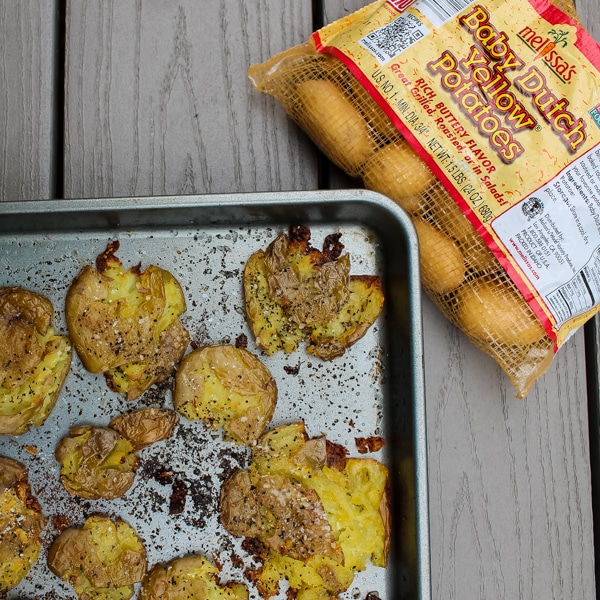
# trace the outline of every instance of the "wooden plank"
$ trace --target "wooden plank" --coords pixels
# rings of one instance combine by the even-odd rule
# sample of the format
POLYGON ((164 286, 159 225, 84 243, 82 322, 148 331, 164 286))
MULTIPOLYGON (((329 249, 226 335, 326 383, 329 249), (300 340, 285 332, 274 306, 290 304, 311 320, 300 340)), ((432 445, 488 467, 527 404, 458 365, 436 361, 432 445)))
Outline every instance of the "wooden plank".
POLYGON ((600 314, 585 325, 585 344, 586 344, 588 396, 589 439, 592 485, 592 508, 595 516, 594 523, 594 533, 596 560, 595 564, 596 572, 596 581, 600 581, 600 520, 597 516, 600 512, 600 363, 598 358, 600 354, 600 314))
POLYGON ((434 597, 473 597, 478 589, 485 598, 549 597, 592 598, 594 589, 592 525, 583 337, 581 332, 560 351, 548 373, 535 386, 525 401, 516 401, 511 387, 492 361, 468 344, 463 336, 425 301, 426 385, 427 389, 431 500, 432 562, 434 597))
POLYGON ((598 11, 598 4, 596 0, 573 0, 577 10, 580 19, 583 25, 595 40, 600 40, 600 19, 598 11))
POLYGON ((270 98, 253 90, 245 73, 249 65, 305 40, 312 30, 311 2, 261 0, 250 5, 238 0, 224 0, 207 4, 189 0, 173 3, 151 1, 90 3, 83 0, 73 0, 68 6, 67 29, 65 163, 65 197, 90 197, 304 189, 316 187, 315 152, 304 135, 289 122, 280 106, 270 98))
POLYGON ((0 201, 34 199, 46 199, 53 196, 53 101, 55 41, 55 1, 18 0, 18 2, 4 1, 0 3, 0 116, 0 201))
MULTIPOLYGON (((484 598, 488 600, 511 598, 595 598, 593 529, 586 395, 586 362, 583 330, 579 331, 558 353, 549 371, 539 380, 525 401, 515 400, 513 387, 492 359, 475 349, 457 329, 448 322, 427 298, 423 299, 429 466, 432 584, 432 598, 484 598)), ((364 5, 361 0, 324 0, 324 23, 346 15, 364 5)), ((578 0, 582 18, 593 32, 600 25, 594 0, 578 0)), ((341 181, 334 177, 334 187, 341 181)))
MULTIPOLYGON (((585 339, 586 347, 589 420, 589 437, 592 485, 592 507, 596 518, 594 522, 594 533, 596 553, 595 561, 596 581, 600 581, 600 519, 597 515, 600 515, 600 366, 599 362, 600 352, 600 315, 598 315, 585 326, 585 339)), ((597 0, 574 0, 578 14, 583 24, 596 41, 600 41, 600 17, 597 0)), ((600 589, 596 583, 596 595, 600 594, 600 589)))

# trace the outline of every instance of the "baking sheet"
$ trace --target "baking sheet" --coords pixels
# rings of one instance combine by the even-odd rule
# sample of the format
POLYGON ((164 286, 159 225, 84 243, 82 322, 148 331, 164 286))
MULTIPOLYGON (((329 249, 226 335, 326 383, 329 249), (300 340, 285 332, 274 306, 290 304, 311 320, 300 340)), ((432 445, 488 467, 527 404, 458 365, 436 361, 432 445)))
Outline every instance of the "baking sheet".
MULTIPOLYGON (((125 266, 155 264, 172 272, 182 284, 188 306, 182 320, 195 344, 233 343, 242 333, 248 337, 248 350, 257 354, 270 369, 278 385, 279 395, 272 426, 303 419, 310 437, 325 433, 331 441, 345 445, 353 456, 359 456, 355 440, 360 437, 383 436, 387 442, 383 449, 370 455, 389 465, 392 481, 392 551, 387 569, 371 567, 359 574, 343 598, 363 598, 375 591, 382 599, 430 598, 427 516, 427 494, 420 300, 416 238, 408 217, 387 198, 366 190, 305 192, 6 203, 0 205, 0 285, 21 285, 48 296, 55 306, 54 327, 66 333, 63 309, 67 288, 83 266, 93 262, 113 238, 121 242, 117 255, 125 266), (340 358, 325 363, 301 351, 267 357, 258 351, 245 320, 241 283, 244 262, 254 251, 265 247, 292 223, 310 226, 313 246, 320 247, 325 236, 338 230, 351 260, 351 274, 377 274, 382 277, 386 299, 385 311, 367 334, 340 358)), ((72 588, 53 575, 45 565, 46 551, 55 536, 54 518, 67 518, 72 525, 80 525, 88 515, 98 513, 121 518, 131 524, 145 541, 149 565, 198 552, 222 565, 222 580, 244 580, 237 556, 251 564, 237 539, 228 534, 219 523, 217 509, 220 486, 235 468, 247 466, 248 449, 223 441, 221 434, 182 417, 173 437, 139 452, 140 464, 133 487, 121 499, 89 501, 70 496, 59 483, 54 448, 72 426, 83 424, 107 425, 112 417, 144 406, 171 405, 171 381, 154 387, 136 401, 129 402, 107 389, 103 376, 87 373, 76 356, 54 411, 43 425, 20 437, 0 436, 0 454, 18 459, 28 467, 31 486, 49 520, 39 561, 8 598, 31 599, 76 598, 72 588), (188 490, 182 513, 170 514, 171 495, 178 486, 188 490), (157 476, 164 470, 174 474, 168 483, 157 476)), ((250 585, 251 599, 260 597, 250 585)), ((285 585, 279 597, 285 598, 285 585)))

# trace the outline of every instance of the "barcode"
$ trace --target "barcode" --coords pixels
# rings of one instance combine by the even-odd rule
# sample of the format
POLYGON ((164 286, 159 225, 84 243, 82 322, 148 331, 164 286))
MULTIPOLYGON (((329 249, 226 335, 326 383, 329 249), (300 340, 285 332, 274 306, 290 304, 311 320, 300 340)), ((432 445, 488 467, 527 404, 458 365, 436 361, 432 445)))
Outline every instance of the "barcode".
POLYGON ((425 24, 416 16, 410 13, 403 13, 390 23, 370 33, 363 38, 359 40, 360 44, 382 63, 386 63, 429 33, 429 31, 425 24))
POLYGON ((414 7, 422 12, 431 22, 434 26, 439 27, 449 20, 454 17, 476 0, 418 0, 414 7))

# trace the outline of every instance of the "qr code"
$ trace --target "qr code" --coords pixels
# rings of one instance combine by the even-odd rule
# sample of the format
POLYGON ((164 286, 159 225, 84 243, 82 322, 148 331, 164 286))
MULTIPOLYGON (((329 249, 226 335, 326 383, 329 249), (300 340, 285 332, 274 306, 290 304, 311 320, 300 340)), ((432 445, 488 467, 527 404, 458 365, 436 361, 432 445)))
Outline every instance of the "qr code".
POLYGON ((359 40, 359 43, 371 53, 376 58, 383 63, 385 63, 392 59, 429 33, 429 30, 423 22, 417 17, 409 12, 401 15, 388 24, 370 33, 366 36, 359 40))

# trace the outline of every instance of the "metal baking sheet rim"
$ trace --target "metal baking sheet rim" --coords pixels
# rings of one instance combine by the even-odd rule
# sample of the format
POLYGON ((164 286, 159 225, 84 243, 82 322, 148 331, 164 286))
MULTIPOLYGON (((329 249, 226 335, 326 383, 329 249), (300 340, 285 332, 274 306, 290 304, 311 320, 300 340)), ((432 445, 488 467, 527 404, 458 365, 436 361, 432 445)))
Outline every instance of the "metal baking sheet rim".
MULTIPOLYGON (((264 228, 279 230, 293 223, 301 223, 313 228, 330 228, 355 223, 368 225, 379 239, 386 266, 385 279, 394 280, 402 276, 404 287, 398 299, 395 287, 390 294, 389 280, 386 292, 386 312, 391 302, 393 311, 407 310, 405 326, 409 330, 407 345, 400 351, 409 355, 410 373, 403 382, 410 388, 411 420, 409 428, 411 461, 414 489, 410 490, 414 511, 417 556, 410 572, 394 575, 391 590, 398 591, 398 598, 416 597, 420 600, 431 600, 425 402, 418 251, 417 238, 409 216, 387 197, 367 190, 336 190, 329 191, 274 192, 204 195, 158 196, 148 197, 9 202, 0 202, 0 252, 3 247, 3 240, 15 236, 49 238, 94 232, 113 235, 140 230, 142 237, 150 232, 163 231, 165 236, 176 236, 181 228, 209 231, 219 227, 264 228)), ((7 448, 7 440, 0 438, 0 452, 21 459, 25 454, 14 449, 23 447, 24 437, 36 436, 34 430, 23 436, 12 438, 12 446, 7 448)), ((25 600, 24 593, 19 586, 8 597, 25 600)), ((400 329, 392 317, 389 321, 395 330, 391 337, 400 329)), ((394 363, 402 362, 392 356, 391 372, 395 372, 394 363)), ((12 269, 3 264, 4 271, 10 274, 12 269)), ((27 283, 5 281, 2 285, 27 283)), ((87 506, 87 513, 96 512, 87 506)), ((395 568, 392 561, 387 570, 395 568)), ((38 582, 38 590, 44 585, 38 582)))

